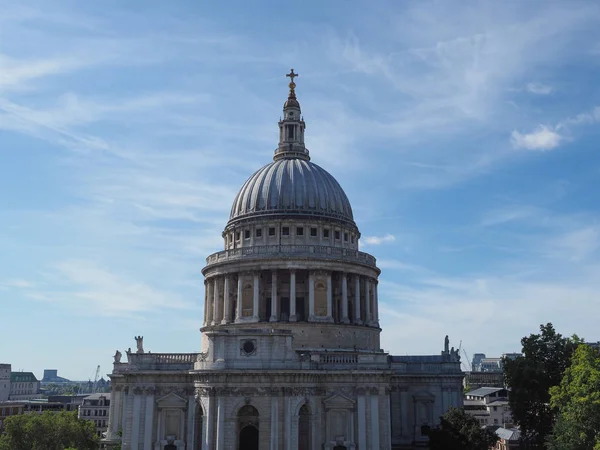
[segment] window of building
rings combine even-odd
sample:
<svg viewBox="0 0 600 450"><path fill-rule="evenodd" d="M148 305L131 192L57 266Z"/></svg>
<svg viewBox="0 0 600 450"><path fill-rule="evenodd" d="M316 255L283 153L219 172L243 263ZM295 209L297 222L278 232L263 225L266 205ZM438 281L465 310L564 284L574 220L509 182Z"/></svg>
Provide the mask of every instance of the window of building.
<svg viewBox="0 0 600 450"><path fill-rule="evenodd" d="M248 229L244 230L244 237L245 239L249 239L250 237L250 231L251 230Z"/></svg>
<svg viewBox="0 0 600 450"><path fill-rule="evenodd" d="M262 236L262 230L261 228L257 228L255 231L255 234L257 238L263 237Z"/></svg>
<svg viewBox="0 0 600 450"><path fill-rule="evenodd" d="M335 239L338 240L340 239L340 232L341 231L337 230L335 232Z"/></svg>
<svg viewBox="0 0 600 450"><path fill-rule="evenodd" d="M494 424L498 424L498 419L494 419Z"/></svg>
<svg viewBox="0 0 600 450"><path fill-rule="evenodd" d="M344 241L347 242L349 237L348 233L346 231L344 234Z"/></svg>
<svg viewBox="0 0 600 450"><path fill-rule="evenodd" d="M296 235L299 236L303 236L304 234L304 228L302 227L297 227L296 230Z"/></svg>
<svg viewBox="0 0 600 450"><path fill-rule="evenodd" d="M354 239L355 239L354 235L351 235L351 243L353 244L354 243Z"/></svg>
<svg viewBox="0 0 600 450"><path fill-rule="evenodd" d="M236 241L239 241L240 239L240 232L238 232L240 231L236 232Z"/></svg>
<svg viewBox="0 0 600 450"><path fill-rule="evenodd" d="M269 232L268 230L269 236L275 236L275 227L269 227Z"/></svg>
<svg viewBox="0 0 600 450"><path fill-rule="evenodd" d="M329 229L323 229L323 238L325 239L329 239Z"/></svg>
<svg viewBox="0 0 600 450"><path fill-rule="evenodd" d="M286 125L286 138L289 139L294 139L294 125L289 124L291 125Z"/></svg>
<svg viewBox="0 0 600 450"><path fill-rule="evenodd" d="M317 235L317 228L313 227L311 227L310 232L311 237L316 237Z"/></svg>
<svg viewBox="0 0 600 450"><path fill-rule="evenodd" d="M282 227L282 235L285 236L289 236L289 227L285 226L287 227Z"/></svg>

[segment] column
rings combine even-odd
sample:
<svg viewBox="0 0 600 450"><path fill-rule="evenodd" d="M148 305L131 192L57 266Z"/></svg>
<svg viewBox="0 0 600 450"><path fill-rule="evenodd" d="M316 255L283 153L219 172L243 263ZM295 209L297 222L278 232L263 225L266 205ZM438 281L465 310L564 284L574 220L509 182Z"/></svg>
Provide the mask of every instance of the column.
<svg viewBox="0 0 600 450"><path fill-rule="evenodd" d="M145 415L144 438L144 450L152 450L152 444L153 446L152 437L153 425L154 403L154 394L147 394L145 400L145 408L146 410Z"/></svg>
<svg viewBox="0 0 600 450"><path fill-rule="evenodd" d="M333 321L332 309L332 276L331 272L328 272L327 275L327 319L331 321Z"/></svg>
<svg viewBox="0 0 600 450"><path fill-rule="evenodd" d="M373 321L375 325L379 326L378 302L378 281L374 281L373 288Z"/></svg>
<svg viewBox="0 0 600 450"><path fill-rule="evenodd" d="M349 323L348 312L348 306L347 283L347 275L346 273L342 273L342 320L341 318L342 323Z"/></svg>
<svg viewBox="0 0 600 450"><path fill-rule="evenodd" d="M259 273L255 271L253 279L253 318L255 321L259 321Z"/></svg>
<svg viewBox="0 0 600 450"><path fill-rule="evenodd" d="M121 404L122 391L122 387L119 386L112 390L109 417L108 438L117 438L116 434L119 430L120 426Z"/></svg>
<svg viewBox="0 0 600 450"><path fill-rule="evenodd" d="M297 321L296 310L296 270L291 268L290 273L290 316L289 321Z"/></svg>
<svg viewBox="0 0 600 450"><path fill-rule="evenodd" d="M367 449L366 428L366 400L364 395L359 395L357 398L358 437L358 449Z"/></svg>
<svg viewBox="0 0 600 450"><path fill-rule="evenodd" d="M371 434L370 441L374 449L379 449L380 447L379 417L379 396L371 394L370 396L371 422Z"/></svg>
<svg viewBox="0 0 600 450"><path fill-rule="evenodd" d="M224 295L223 293L224 298L223 302L224 304L224 308L223 317L221 323L226 324L231 321L231 310L230 287L230 276L225 274L224 279Z"/></svg>
<svg viewBox="0 0 600 450"><path fill-rule="evenodd" d="M209 281L205 279L204 281L205 289L205 294L204 311L203 322L203 326L207 326L208 324L207 320L208 308L206 299L210 298L209 297L208 292Z"/></svg>
<svg viewBox="0 0 600 450"><path fill-rule="evenodd" d="M315 315L315 307L314 286L314 276L312 271L309 271L309 316L308 320L313 322Z"/></svg>
<svg viewBox="0 0 600 450"><path fill-rule="evenodd" d="M213 414L214 406L214 396L210 395L207 400L205 419L203 416L203 421L206 423L203 435L204 440L202 450L213 450L214 448L213 444L214 440L214 426L212 418Z"/></svg>
<svg viewBox="0 0 600 450"><path fill-rule="evenodd" d="M194 426L194 417L196 413L196 400L193 395L188 398L188 414L187 423L186 427L187 427L186 439L188 443L188 448L192 449L195 448L193 444L195 440L194 438L194 434L196 430ZM146 429L148 429L148 425L146 423ZM151 450L151 447L148 447L148 450ZM152 426L152 424L149 425Z"/></svg>
<svg viewBox="0 0 600 450"><path fill-rule="evenodd" d="M272 281L271 304L271 314L270 321L275 322L279 320L278 304L279 304L278 300L277 283L278 283L277 270L272 270Z"/></svg>
<svg viewBox="0 0 600 450"><path fill-rule="evenodd" d="M134 393L133 404L133 413L132 418L134 419L132 424L131 445L131 449L139 449L140 420L141 421L140 413L142 396Z"/></svg>
<svg viewBox="0 0 600 450"><path fill-rule="evenodd" d="M219 285L219 280L216 276L214 279L213 296L213 317L211 322L212 326L218 324L219 317L221 316L221 307Z"/></svg>
<svg viewBox="0 0 600 450"><path fill-rule="evenodd" d="M224 400L222 396L219 396L217 402L217 435L216 450L225 450L224 444L225 434L225 425L224 420L225 422Z"/></svg>
<svg viewBox="0 0 600 450"><path fill-rule="evenodd" d="M297 447L297 443L295 447L292 437L292 426L293 406L293 402L294 398L290 396L290 397L285 398L286 402L285 421L285 440L286 444L285 449L288 450L292 450Z"/></svg>
<svg viewBox="0 0 600 450"><path fill-rule="evenodd" d="M361 318L361 304L360 297L361 299L360 290L360 277L359 275L355 275L355 322L356 324L360 324L362 323Z"/></svg>
<svg viewBox="0 0 600 450"><path fill-rule="evenodd" d="M205 318L205 322L207 326L211 325L213 317L213 308L214 286L214 278L210 278L208 281L208 292L206 300L207 312L207 317Z"/></svg>
<svg viewBox="0 0 600 450"><path fill-rule="evenodd" d="M237 323L241 321L242 315L242 310L243 304L242 306L243 288L243 278L242 273L238 273L237 292L237 300L236 315L235 322Z"/></svg>
<svg viewBox="0 0 600 450"><path fill-rule="evenodd" d="M365 283L365 323L370 323L372 320L371 316L370 293L370 288L371 284L369 278L366 278Z"/></svg>
<svg viewBox="0 0 600 450"><path fill-rule="evenodd" d="M270 450L279 450L279 444L278 425L279 421L278 406L279 397L275 396L276 397L271 397L271 419L270 442Z"/></svg>

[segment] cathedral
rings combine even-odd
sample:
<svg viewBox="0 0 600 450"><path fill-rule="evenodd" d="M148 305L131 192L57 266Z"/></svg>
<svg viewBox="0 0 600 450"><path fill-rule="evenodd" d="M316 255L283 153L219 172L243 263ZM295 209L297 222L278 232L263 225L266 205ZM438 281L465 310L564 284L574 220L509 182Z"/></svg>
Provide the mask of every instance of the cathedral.
<svg viewBox="0 0 600 450"><path fill-rule="evenodd" d="M141 335L136 338L137 350L126 352L126 363L118 350L115 354L108 430L104 442L108 447L120 443L123 450L371 450L409 449L427 445L427 431L450 406L462 407L462 375L459 352L450 348L447 336L440 354L417 356L394 356L380 349L378 278L381 272L373 256L359 250L360 233L347 195L333 176L312 161L305 143L306 126L295 91L294 70L289 73L289 92L279 124L279 143L270 162L250 176L234 198L230 216L222 233L224 249L208 256L203 271L205 287L200 353L146 353Z"/></svg>

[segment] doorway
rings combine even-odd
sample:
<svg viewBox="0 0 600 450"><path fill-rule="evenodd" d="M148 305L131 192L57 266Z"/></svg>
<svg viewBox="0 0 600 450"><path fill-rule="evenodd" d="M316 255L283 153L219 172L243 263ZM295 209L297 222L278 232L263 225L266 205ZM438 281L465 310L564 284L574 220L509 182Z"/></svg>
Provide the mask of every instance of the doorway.
<svg viewBox="0 0 600 450"><path fill-rule="evenodd" d="M259 450L259 433L257 428L252 425L248 425L241 430L239 437L239 450Z"/></svg>

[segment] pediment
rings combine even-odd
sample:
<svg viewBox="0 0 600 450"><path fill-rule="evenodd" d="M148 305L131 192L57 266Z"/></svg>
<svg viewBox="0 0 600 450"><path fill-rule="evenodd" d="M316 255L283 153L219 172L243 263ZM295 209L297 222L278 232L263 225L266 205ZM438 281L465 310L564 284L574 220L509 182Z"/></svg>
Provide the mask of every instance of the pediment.
<svg viewBox="0 0 600 450"><path fill-rule="evenodd" d="M170 393L158 399L157 402L158 407L163 408L185 408L187 405L187 401L182 397L174 393Z"/></svg>
<svg viewBox="0 0 600 450"><path fill-rule="evenodd" d="M355 401L346 396L342 394L334 394L323 401L327 409L354 409Z"/></svg>

